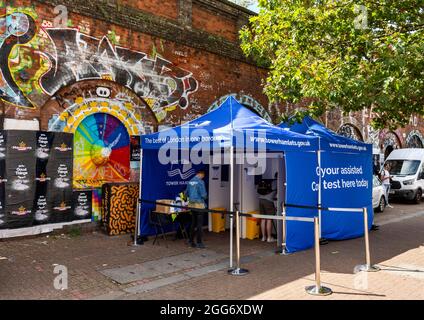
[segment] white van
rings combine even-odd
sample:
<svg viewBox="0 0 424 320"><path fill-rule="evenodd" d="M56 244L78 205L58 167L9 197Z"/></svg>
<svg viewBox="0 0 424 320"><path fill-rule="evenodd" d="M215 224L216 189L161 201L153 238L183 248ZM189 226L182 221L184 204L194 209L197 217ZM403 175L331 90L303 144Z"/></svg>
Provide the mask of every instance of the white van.
<svg viewBox="0 0 424 320"><path fill-rule="evenodd" d="M391 152L385 162L390 164L390 168L389 172L392 177L391 187L389 197L392 198L400 198L408 200L412 200L417 203L421 203L424 187L424 149L414 148L407 148L405 149L396 149Z"/></svg>

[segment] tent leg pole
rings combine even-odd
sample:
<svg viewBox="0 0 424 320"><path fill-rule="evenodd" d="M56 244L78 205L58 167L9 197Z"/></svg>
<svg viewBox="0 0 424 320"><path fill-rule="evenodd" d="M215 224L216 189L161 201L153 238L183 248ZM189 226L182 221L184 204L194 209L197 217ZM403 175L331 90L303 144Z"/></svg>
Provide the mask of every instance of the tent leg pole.
<svg viewBox="0 0 424 320"><path fill-rule="evenodd" d="M234 243L233 235L234 219L233 215L234 209L234 148L232 145L230 148L230 212L231 210L230 219L230 264L229 268L231 268L227 271L232 272L233 270L233 241Z"/></svg>
<svg viewBox="0 0 424 320"><path fill-rule="evenodd" d="M140 225L141 202L142 196L142 158L143 160L142 153L142 149L140 149L140 153L139 174L139 198L137 204L135 216L135 222L134 239L132 245L133 246L137 246L144 243L139 243L138 241Z"/></svg>
<svg viewBox="0 0 424 320"><path fill-rule="evenodd" d="M329 243L328 242L325 238L322 238L322 210L320 209L322 205L322 191L321 164L321 142L320 144L321 139L319 136L319 149L317 152L318 163L319 173L318 194L318 208L319 206L318 213L319 233L319 241L320 245L324 245Z"/></svg>

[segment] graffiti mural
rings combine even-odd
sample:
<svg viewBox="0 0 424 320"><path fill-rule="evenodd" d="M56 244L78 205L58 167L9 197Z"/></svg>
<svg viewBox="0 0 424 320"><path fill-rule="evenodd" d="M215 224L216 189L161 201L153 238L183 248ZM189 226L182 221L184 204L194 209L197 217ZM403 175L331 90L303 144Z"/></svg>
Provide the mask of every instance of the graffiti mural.
<svg viewBox="0 0 424 320"><path fill-rule="evenodd" d="M347 123L348 124L344 124L338 129L337 133L341 135L355 140L362 141L363 141L362 135L361 134L358 128L357 129L354 125Z"/></svg>
<svg viewBox="0 0 424 320"><path fill-rule="evenodd" d="M41 126L49 131L69 132L74 133L82 121L87 117L96 113L104 113L109 114L115 117L123 123L130 135L138 135L147 131L149 132L153 130L154 126L158 123L154 113L145 101L141 99L133 92L125 87L111 81L105 80L85 80L59 90L41 109L42 116Z"/></svg>
<svg viewBox="0 0 424 320"><path fill-rule="evenodd" d="M272 120L267 110L257 101L253 98L249 96L245 95L239 95L235 93L227 95L226 95L220 98L214 102L212 104L209 108L208 111L209 112L217 108L230 96L234 97L237 101L250 109L255 112L267 121L272 122Z"/></svg>
<svg viewBox="0 0 424 320"><path fill-rule="evenodd" d="M21 107L32 107L37 106L30 97L31 93L35 90L38 95L43 95L44 99L37 98L43 103L56 93L59 89L83 80L96 79L107 79L120 84L130 89L146 101L155 114L158 122L162 121L168 112L177 108L186 109L189 105L189 95L198 90L198 83L191 72L177 67L171 62L157 55L152 58L143 52L133 50L117 45L115 41L110 40L110 32L102 37L97 38L84 33L77 28L54 28L51 22L44 20L38 30L36 25L37 17L33 9L16 9L11 8L5 16L0 17L0 74L0 99Z"/></svg>
<svg viewBox="0 0 424 320"><path fill-rule="evenodd" d="M41 113L47 115L42 120L42 127L48 127L49 131L69 132L74 134L74 188L80 189L101 187L103 183L114 182L128 182L133 171L130 167L130 135L138 136L143 133L153 131L157 121L153 112L146 103L127 88L109 80L84 80L59 90L42 108Z"/></svg>
<svg viewBox="0 0 424 320"><path fill-rule="evenodd" d="M408 148L424 148L424 140L423 136L420 131L416 130L412 130L407 136L405 140L405 143Z"/></svg>
<svg viewBox="0 0 424 320"><path fill-rule="evenodd" d="M31 103L25 96L23 92L14 78L10 62L10 57L14 52L15 59L12 59L12 64L17 57L25 60L25 56L17 54L18 51L13 52L16 45L23 45L29 43L36 33L35 19L31 15L24 13L16 12L0 17L0 98L11 103L24 107L32 107Z"/></svg>
<svg viewBox="0 0 424 320"><path fill-rule="evenodd" d="M74 177L73 184L74 188L100 187L107 182L128 182L130 175L130 157L129 134L123 123L113 116L105 113L96 113L87 117L79 124L74 136Z"/></svg>
<svg viewBox="0 0 424 320"><path fill-rule="evenodd" d="M188 107L188 95L197 90L197 82L190 72L177 68L170 62L158 56L153 59L148 58L146 53L134 51L121 47L113 45L106 36L100 39L81 33L76 29L62 29L50 28L45 30L53 42L56 55L45 53L51 63L51 69L41 77L40 84L47 94L51 95L57 91L61 86L87 79L110 79L131 89L142 98L154 100L156 102L151 106L155 112L160 114L163 109L178 106L184 109Z"/></svg>

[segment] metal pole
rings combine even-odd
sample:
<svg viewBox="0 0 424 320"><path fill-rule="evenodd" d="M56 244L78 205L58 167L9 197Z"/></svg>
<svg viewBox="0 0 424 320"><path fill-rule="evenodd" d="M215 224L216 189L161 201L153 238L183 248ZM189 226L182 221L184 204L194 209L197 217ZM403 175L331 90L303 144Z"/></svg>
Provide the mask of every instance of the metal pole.
<svg viewBox="0 0 424 320"><path fill-rule="evenodd" d="M133 246L139 246L138 241L139 223L141 207L142 191L142 150L140 147L140 155L139 174L139 198L137 204L136 214L135 219L135 225Z"/></svg>
<svg viewBox="0 0 424 320"><path fill-rule="evenodd" d="M365 246L366 264L362 265L358 265L355 269L359 271L373 272L377 272L381 269L376 266L372 265L371 264L370 252L369 243L368 215L368 211L366 207L363 208L364 222L364 230Z"/></svg>
<svg viewBox="0 0 424 320"><path fill-rule="evenodd" d="M240 268L240 219L239 212L237 209L236 214L236 267L231 273L231 274L236 276L240 276L248 274L248 270Z"/></svg>
<svg viewBox="0 0 424 320"><path fill-rule="evenodd" d="M283 173L282 175L283 168L282 170L283 158L279 156L278 155L277 161L278 159L277 182L277 204L276 208L277 212L277 216L282 216L282 181ZM282 254L283 247L283 243L282 228L283 228L281 220L277 220L277 249L276 253L280 254L281 252Z"/></svg>
<svg viewBox="0 0 424 320"><path fill-rule="evenodd" d="M319 144L319 148L317 153L318 163L319 173L318 194L318 204L319 210L318 208L319 226L319 232L320 244L325 245L323 244L328 244L328 241L326 239L322 238L322 212L321 208L322 204L322 186L321 165L321 158L322 154L321 145L321 137L318 137Z"/></svg>
<svg viewBox="0 0 424 320"><path fill-rule="evenodd" d="M232 145L230 148L230 211L234 213L234 166L233 168L234 162L234 148ZM230 268L229 272L231 272L233 267L233 229L234 219L233 214L230 214Z"/></svg>
<svg viewBox="0 0 424 320"><path fill-rule="evenodd" d="M283 222L282 220L283 228L283 240L282 255L287 255L291 254L287 251L287 244L286 246L287 240L287 227L286 212L286 208L284 202L283 204Z"/></svg>
<svg viewBox="0 0 424 320"><path fill-rule="evenodd" d="M318 160L319 173L318 196L318 207L319 207L318 211L319 223L319 236L321 239L322 235L321 222L321 212L322 214L320 207L321 209L322 199L322 191L321 186L322 182L321 175L321 151L320 136L319 139L319 149L317 154Z"/></svg>
<svg viewBox="0 0 424 320"><path fill-rule="evenodd" d="M316 284L313 286L309 286L304 289L310 294L313 295L321 295L319 296L329 295L333 292L330 288L321 286L320 269L320 254L319 231L319 219L318 217L314 217L314 236L315 258L315 262L316 266L315 273L315 280Z"/></svg>
<svg viewBox="0 0 424 320"><path fill-rule="evenodd" d="M230 144L231 142L230 149L230 212L231 210L230 219L230 266L228 272L231 272L233 269L233 222L234 202L234 141L233 122L233 118L232 101L230 98L230 135L231 139Z"/></svg>

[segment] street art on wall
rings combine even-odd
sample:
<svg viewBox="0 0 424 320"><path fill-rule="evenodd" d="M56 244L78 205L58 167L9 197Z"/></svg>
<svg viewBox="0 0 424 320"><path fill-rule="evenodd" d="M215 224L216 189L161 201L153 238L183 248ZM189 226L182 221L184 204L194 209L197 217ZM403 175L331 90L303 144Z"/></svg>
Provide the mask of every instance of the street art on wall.
<svg viewBox="0 0 424 320"><path fill-rule="evenodd" d="M137 209L137 200L139 196L139 184L136 183L122 185L116 184L105 184L102 189L103 198L102 201L102 210L104 225L108 234L111 235L116 235L134 232L135 224L135 220Z"/></svg>
<svg viewBox="0 0 424 320"><path fill-rule="evenodd" d="M39 36L40 32L37 28L36 23L38 17L34 9L30 8L16 9L18 8L7 7L6 14L0 15L0 99L21 107L34 107L34 103L30 100L35 95L44 94L38 83L39 77L48 70L48 64L40 55L35 53L45 42L45 37Z"/></svg>
<svg viewBox="0 0 424 320"><path fill-rule="evenodd" d="M33 101L45 102L60 89L76 82L89 79L107 79L120 84L130 89L137 95L145 100L154 113L158 122L162 121L168 112L177 108L186 109L189 105L189 95L198 90L198 83L191 72L177 67L171 62L157 55L152 58L143 52L132 50L112 43L106 34L99 38L91 36L82 32L77 28L54 28L49 21L45 21L37 28L38 18L33 8L7 8L7 14L0 18L0 50L0 99L21 107L40 107ZM35 99L32 95L39 95Z"/></svg>
<svg viewBox="0 0 424 320"><path fill-rule="evenodd" d="M423 136L420 131L416 130L412 130L407 136L405 140L405 143L408 148L424 148L424 140Z"/></svg>
<svg viewBox="0 0 424 320"><path fill-rule="evenodd" d="M141 99L133 92L127 88L108 80L85 80L59 90L41 109L41 123L42 127L47 127L49 131L61 131L74 133L79 124L87 117L95 113L107 113L119 119L126 127L130 135L138 135L150 130L158 123L155 115L148 105L147 102Z"/></svg>
<svg viewBox="0 0 424 320"><path fill-rule="evenodd" d="M46 104L41 111L52 116L42 118L42 126L48 126L49 131L69 132L75 134L74 147L74 188L83 189L100 188L103 183L112 182L128 182L134 170L130 168L130 141L129 136L138 136L146 132L151 132L157 123L155 116L147 104L127 88L108 80L86 80L59 90Z"/></svg>
<svg viewBox="0 0 424 320"><path fill-rule="evenodd" d="M382 143L380 149L384 151L385 160L391 152L396 149L402 148L400 140L398 136L395 132L383 130L380 134L380 141L382 141Z"/></svg>
<svg viewBox="0 0 424 320"><path fill-rule="evenodd" d="M130 173L130 156L129 135L123 123L116 118L107 113L96 113L87 117L79 124L74 136L74 177L73 182L74 188L100 187L107 182L125 182L129 181Z"/></svg>
<svg viewBox="0 0 424 320"><path fill-rule="evenodd" d="M349 123L345 123L347 124L343 124L338 130L337 133L345 137L360 141L363 141L362 135L361 134L358 128L357 128L353 125Z"/></svg>

